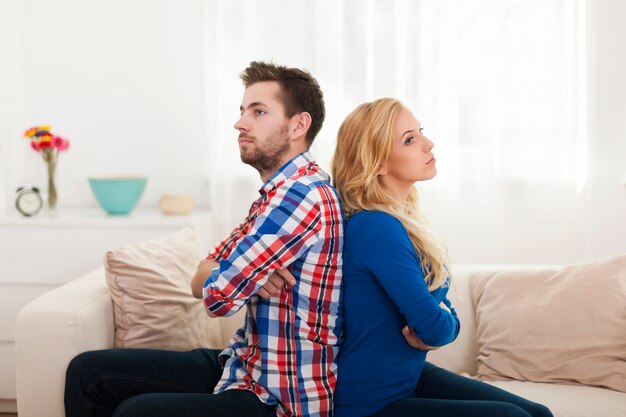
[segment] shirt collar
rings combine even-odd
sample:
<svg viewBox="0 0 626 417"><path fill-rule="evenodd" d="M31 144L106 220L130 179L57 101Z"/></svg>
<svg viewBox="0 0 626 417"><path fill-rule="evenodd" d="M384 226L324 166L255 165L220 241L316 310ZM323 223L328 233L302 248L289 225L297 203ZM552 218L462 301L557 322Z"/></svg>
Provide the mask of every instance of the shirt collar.
<svg viewBox="0 0 626 417"><path fill-rule="evenodd" d="M259 190L260 195L269 193L287 179L295 175L297 171L311 163L314 163L312 156L308 150L295 157L285 164L267 180Z"/></svg>

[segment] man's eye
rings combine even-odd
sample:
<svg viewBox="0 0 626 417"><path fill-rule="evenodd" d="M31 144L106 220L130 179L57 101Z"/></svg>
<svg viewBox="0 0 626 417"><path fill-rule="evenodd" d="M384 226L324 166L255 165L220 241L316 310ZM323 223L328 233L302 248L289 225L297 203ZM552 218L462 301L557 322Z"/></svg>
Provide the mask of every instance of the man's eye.
<svg viewBox="0 0 626 417"><path fill-rule="evenodd" d="M261 116L265 114L265 111L258 109L254 111L256 116Z"/></svg>
<svg viewBox="0 0 626 417"><path fill-rule="evenodd" d="M419 130L420 133L423 133L424 128L422 127L420 127Z"/></svg>
<svg viewBox="0 0 626 417"><path fill-rule="evenodd" d="M414 142L414 137L412 136L406 138L404 143L408 145L409 144L413 144Z"/></svg>

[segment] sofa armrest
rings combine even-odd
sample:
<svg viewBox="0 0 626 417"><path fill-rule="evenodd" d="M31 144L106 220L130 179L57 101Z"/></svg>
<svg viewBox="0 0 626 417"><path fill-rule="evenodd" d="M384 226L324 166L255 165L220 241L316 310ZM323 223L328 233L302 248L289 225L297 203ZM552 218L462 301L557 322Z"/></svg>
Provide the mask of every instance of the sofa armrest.
<svg viewBox="0 0 626 417"><path fill-rule="evenodd" d="M105 279L104 269L101 268L82 277L70 282L47 293L27 304L19 313L16 324L16 342L17 404L20 417L36 417L40 416L65 417L63 401L66 369L71 359L83 351L112 348L114 343L114 315L112 302Z"/></svg>

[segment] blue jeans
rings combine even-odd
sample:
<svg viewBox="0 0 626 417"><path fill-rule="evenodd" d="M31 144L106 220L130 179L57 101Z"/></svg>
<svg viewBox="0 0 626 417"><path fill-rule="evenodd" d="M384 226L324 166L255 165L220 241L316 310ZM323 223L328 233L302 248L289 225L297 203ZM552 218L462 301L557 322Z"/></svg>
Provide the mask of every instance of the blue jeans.
<svg viewBox="0 0 626 417"><path fill-rule="evenodd" d="M458 375L426 362L415 390L415 397L401 400L391 404L372 417L521 417L554 417L549 409L541 404L535 403L488 384Z"/></svg>
<svg viewBox="0 0 626 417"><path fill-rule="evenodd" d="M223 368L218 359L219 350L201 349L183 352L143 349L112 349L82 353L71 361L66 374L65 397L66 417L99 417L104 416L127 417L172 417L220 417L224 416L261 417L276 417L276 407L263 404L255 394L247 391L231 390L217 394L212 393L221 376Z"/></svg>

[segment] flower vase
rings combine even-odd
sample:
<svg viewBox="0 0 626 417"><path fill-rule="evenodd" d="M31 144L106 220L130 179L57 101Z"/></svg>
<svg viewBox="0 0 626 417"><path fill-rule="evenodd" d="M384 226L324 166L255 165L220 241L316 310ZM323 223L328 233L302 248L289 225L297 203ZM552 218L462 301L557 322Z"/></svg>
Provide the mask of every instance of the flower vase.
<svg viewBox="0 0 626 417"><path fill-rule="evenodd" d="M56 161L47 161L48 185L48 209L52 212L56 212L57 200L57 192L56 188L55 181Z"/></svg>
<svg viewBox="0 0 626 417"><path fill-rule="evenodd" d="M27 130L24 134L24 137L30 140L31 147L34 151L39 152L46 164L48 184L48 191L47 200L48 212L52 215L56 215L57 199L57 191L55 181L55 174L59 152L66 151L69 147L69 141L61 137L52 134L48 125L36 126Z"/></svg>

